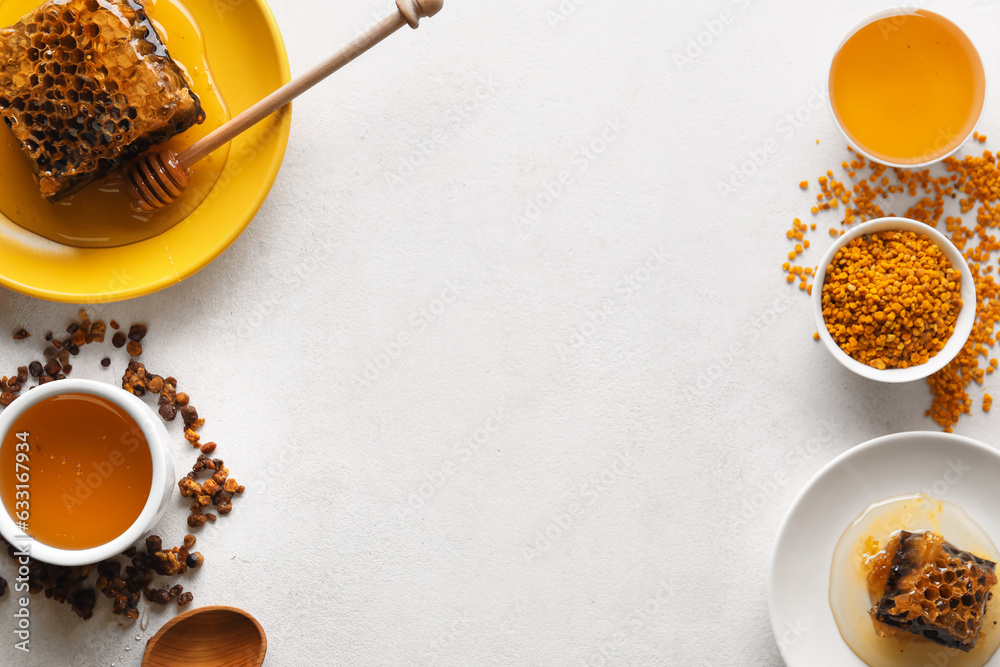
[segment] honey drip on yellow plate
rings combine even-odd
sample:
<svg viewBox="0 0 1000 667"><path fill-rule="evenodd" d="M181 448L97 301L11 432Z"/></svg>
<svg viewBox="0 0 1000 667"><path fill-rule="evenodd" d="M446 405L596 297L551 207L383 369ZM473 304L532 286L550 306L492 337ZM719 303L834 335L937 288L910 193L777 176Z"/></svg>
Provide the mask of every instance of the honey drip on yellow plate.
<svg viewBox="0 0 1000 667"><path fill-rule="evenodd" d="M192 167L192 181L180 199L170 207L150 213L139 213L131 209L120 175L116 173L55 204L41 198L36 182L16 140L5 127L0 127L0 213L23 228L56 242L75 247L115 247L138 242L161 234L188 216L204 201L223 172L229 152L229 143L210 154ZM162 146L178 152L228 121L229 112L215 84L206 55L203 35L193 17L180 0L147 0L144 4L172 58L185 67L206 115L206 121L173 138ZM0 4L0 25L9 25L40 4L40 0L3 0Z"/></svg>
<svg viewBox="0 0 1000 667"><path fill-rule="evenodd" d="M831 69L829 83L831 103L835 114L854 144L878 160L896 164L917 164L941 157L955 148L971 134L983 105L985 86L983 66L971 42L959 28L943 17L925 10L883 18L864 27L851 36L836 54Z"/></svg>

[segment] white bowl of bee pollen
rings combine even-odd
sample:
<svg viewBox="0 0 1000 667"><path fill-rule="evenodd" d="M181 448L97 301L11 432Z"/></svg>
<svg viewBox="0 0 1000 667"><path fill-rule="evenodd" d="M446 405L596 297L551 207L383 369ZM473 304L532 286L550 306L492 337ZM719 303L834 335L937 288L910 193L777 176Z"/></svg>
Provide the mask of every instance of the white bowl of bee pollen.
<svg viewBox="0 0 1000 667"><path fill-rule="evenodd" d="M976 314L976 294L975 283L968 263L955 245L940 232L924 223L900 217L884 217L853 226L830 245L819 264L815 274L811 299L814 319L820 339L837 361L857 375L881 382L900 383L923 379L942 369L956 357L968 340L974 326ZM961 274L960 292L963 304L947 344L925 363L902 368L879 369L858 361L840 347L828 331L823 313L822 295L828 267L838 252L851 241L864 235L885 231L906 231L925 236L941 249L951 266L957 268Z"/></svg>

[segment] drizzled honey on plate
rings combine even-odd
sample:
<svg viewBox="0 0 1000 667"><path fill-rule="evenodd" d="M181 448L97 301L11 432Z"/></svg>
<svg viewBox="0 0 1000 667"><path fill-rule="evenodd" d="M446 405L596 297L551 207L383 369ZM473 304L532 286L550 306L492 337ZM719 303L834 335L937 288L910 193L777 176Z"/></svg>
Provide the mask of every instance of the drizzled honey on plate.
<svg viewBox="0 0 1000 667"><path fill-rule="evenodd" d="M39 542L61 549L87 549L108 543L126 531L140 515L148 499L152 483L152 459L148 443L139 426L121 407L101 397L80 393L68 393L49 397L28 408L16 419L0 445L0 500L16 524L27 511L27 533Z"/></svg>
<svg viewBox="0 0 1000 667"><path fill-rule="evenodd" d="M933 12L919 10L880 19L868 24L850 36L834 57L829 78L830 102L838 122L853 144L877 160L898 165L920 164L940 158L959 146L972 132L983 108L985 93L985 78L982 62L969 38L952 22Z"/></svg>
<svg viewBox="0 0 1000 667"><path fill-rule="evenodd" d="M884 593L885 578L879 578L888 558L886 549L902 530L918 533L926 531L948 539L963 549L994 562L1000 561L1000 553L987 534L963 509L953 503L921 494L914 494L884 499L869 506L845 531L836 545L831 563L829 595L830 611L844 641L864 664L874 667L906 667L939 664L951 667L981 667L989 662L1000 646L1000 606L995 599L986 609L978 641L971 651L945 647L910 632L897 631L873 620L874 608ZM994 594L1000 586L994 584Z"/></svg>
<svg viewBox="0 0 1000 667"><path fill-rule="evenodd" d="M229 150L227 145L215 151L192 168L192 184L174 207L151 213L139 213L131 209L120 175L115 173L54 204L42 199L34 176L23 155L19 141L5 128L0 127L0 176L5 184L0 190L0 212L15 223L41 236L65 245L79 247L116 247L152 238L172 227L193 212L207 197L218 180L225 166ZM179 0L147 0L143 6L162 42L166 43L170 56L185 69L205 116L205 121L174 137L163 145L177 152L228 121L229 112L215 85L206 54L203 35L192 15ZM15 20L38 6L38 0L4 0L0 5L0 26ZM85 87L79 91L70 89L62 92L75 98L109 92ZM94 0L92 4L100 10L101 5Z"/></svg>

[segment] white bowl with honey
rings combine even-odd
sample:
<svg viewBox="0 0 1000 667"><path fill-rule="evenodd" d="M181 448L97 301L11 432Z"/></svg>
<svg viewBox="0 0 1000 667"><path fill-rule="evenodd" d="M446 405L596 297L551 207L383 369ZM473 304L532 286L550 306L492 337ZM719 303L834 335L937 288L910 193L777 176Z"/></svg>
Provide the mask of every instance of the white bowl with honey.
<svg viewBox="0 0 1000 667"><path fill-rule="evenodd" d="M138 398L110 384L86 380L66 379L38 386L18 398L0 414L0 533L19 552L25 552L30 558L57 565L74 566L95 563L124 551L157 523L165 511L175 479L166 428L149 407Z"/></svg>
<svg viewBox="0 0 1000 667"><path fill-rule="evenodd" d="M979 52L966 34L946 17L923 9L903 7L879 12L865 19L851 30L839 45L830 66L828 85L828 102L835 121L847 140L862 156L888 166L902 168L919 168L935 163L956 152L972 135L984 109L986 96L986 76Z"/></svg>
<svg viewBox="0 0 1000 667"><path fill-rule="evenodd" d="M942 369L958 355L968 340L975 322L977 298L974 278L967 262L956 246L940 232L924 223L904 218L885 217L854 226L832 243L817 267L812 295L812 306L818 337L838 362L856 374L881 382L898 383L923 379Z"/></svg>

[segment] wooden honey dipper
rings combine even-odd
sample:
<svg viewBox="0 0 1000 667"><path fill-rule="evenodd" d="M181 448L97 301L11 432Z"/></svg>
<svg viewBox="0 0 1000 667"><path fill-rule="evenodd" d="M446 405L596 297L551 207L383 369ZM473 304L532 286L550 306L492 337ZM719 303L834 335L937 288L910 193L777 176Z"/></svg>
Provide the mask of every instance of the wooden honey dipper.
<svg viewBox="0 0 1000 667"><path fill-rule="evenodd" d="M417 29L420 18L433 16L442 9L445 0L396 0L397 11L348 44L339 52L304 75L288 83L179 153L168 150L148 153L133 160L123 168L126 189L133 205L143 211L151 211L165 207L177 200L191 181L190 167L201 159L273 113L374 46L405 25Z"/></svg>

